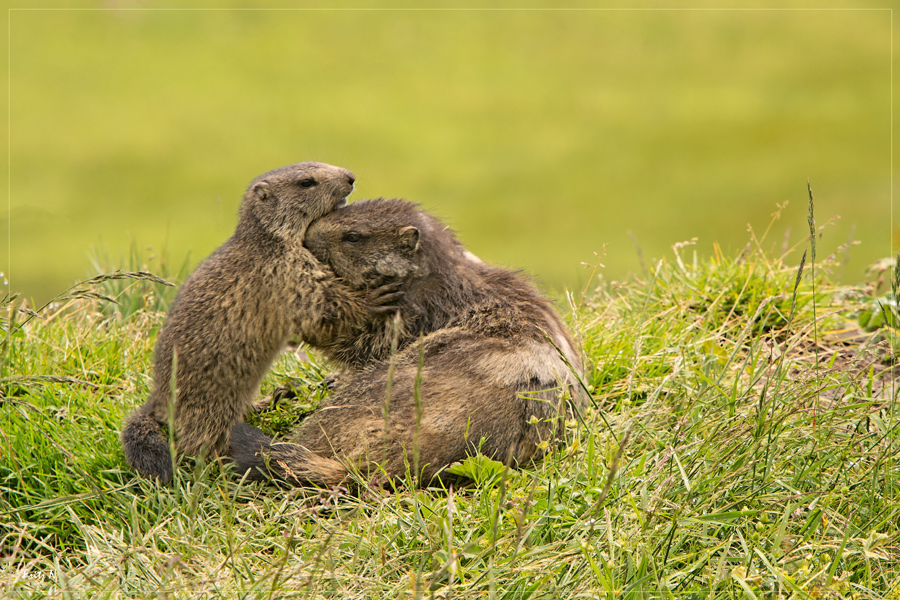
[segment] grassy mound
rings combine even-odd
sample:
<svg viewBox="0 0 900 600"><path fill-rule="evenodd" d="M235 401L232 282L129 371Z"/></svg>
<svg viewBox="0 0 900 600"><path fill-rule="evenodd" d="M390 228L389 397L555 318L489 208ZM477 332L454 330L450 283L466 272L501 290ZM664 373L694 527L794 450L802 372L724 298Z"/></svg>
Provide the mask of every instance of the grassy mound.
<svg viewBox="0 0 900 600"><path fill-rule="evenodd" d="M570 325L584 346L593 407L567 425L570 442L533 467L512 472L480 456L458 466L478 481L471 489L384 489L370 482L357 497L340 490L300 490L240 482L223 465L183 460L172 484L161 486L138 479L125 463L116 438L123 416L147 396L153 343L173 291L143 271L99 277L34 313L7 299L0 454L0 586L3 597L132 597L463 598L686 598L886 598L896 594L900 559L898 460L896 275L882 267L868 287L852 288L831 284L833 260L789 266L752 242L738 257L698 258L685 244L629 282L604 284L578 302L568 297ZM270 413L262 425L276 432L324 395L325 364L290 353L280 358L263 384L263 394L290 380L301 392L301 401Z"/></svg>

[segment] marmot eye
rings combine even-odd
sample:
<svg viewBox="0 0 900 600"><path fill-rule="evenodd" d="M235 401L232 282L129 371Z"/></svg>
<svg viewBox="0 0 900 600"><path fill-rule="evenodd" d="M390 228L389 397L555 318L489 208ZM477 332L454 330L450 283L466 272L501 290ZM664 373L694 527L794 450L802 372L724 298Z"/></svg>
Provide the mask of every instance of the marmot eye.
<svg viewBox="0 0 900 600"><path fill-rule="evenodd" d="M308 188L316 185L317 183L315 179L311 178L306 178L299 181L299 183L300 187L304 188Z"/></svg>
<svg viewBox="0 0 900 600"><path fill-rule="evenodd" d="M356 243L360 241L362 237L359 233L353 232L347 232L343 237L344 241L351 243Z"/></svg>

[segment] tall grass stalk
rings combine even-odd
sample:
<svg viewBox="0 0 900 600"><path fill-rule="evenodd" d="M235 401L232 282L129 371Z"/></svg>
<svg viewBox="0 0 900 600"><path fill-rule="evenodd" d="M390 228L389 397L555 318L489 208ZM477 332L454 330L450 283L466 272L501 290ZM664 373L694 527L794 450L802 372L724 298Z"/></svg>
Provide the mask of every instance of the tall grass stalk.
<svg viewBox="0 0 900 600"><path fill-rule="evenodd" d="M816 373L818 374L819 361L818 342L818 337L815 288L816 284L816 277L815 268L817 256L816 255L816 245L817 233L815 221L814 200L813 191L812 191L810 182L808 179L807 184L809 202L808 203L808 217L807 217L810 234L809 241L810 241L811 257L810 267L811 273L812 299L813 320L812 324ZM818 412L819 400L819 396L817 392L816 399L815 411Z"/></svg>

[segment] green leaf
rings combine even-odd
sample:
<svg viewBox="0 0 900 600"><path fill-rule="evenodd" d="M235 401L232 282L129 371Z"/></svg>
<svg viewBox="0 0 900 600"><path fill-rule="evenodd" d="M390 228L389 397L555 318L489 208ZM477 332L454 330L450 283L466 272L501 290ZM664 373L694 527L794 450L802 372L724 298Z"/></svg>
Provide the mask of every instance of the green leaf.
<svg viewBox="0 0 900 600"><path fill-rule="evenodd" d="M455 463L449 466L446 470L447 473L468 478L473 480L479 485L495 485L510 469L501 463L479 454L474 456L467 457L464 461Z"/></svg>

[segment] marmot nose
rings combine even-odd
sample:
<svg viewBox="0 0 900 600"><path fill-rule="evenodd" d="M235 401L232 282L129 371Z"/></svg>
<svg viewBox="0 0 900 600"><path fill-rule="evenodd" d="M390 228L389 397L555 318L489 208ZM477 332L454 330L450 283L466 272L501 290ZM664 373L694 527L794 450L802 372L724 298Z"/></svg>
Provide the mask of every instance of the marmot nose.
<svg viewBox="0 0 900 600"><path fill-rule="evenodd" d="M350 186L353 186L355 182L355 176L351 174L350 173L347 177L347 180Z"/></svg>

